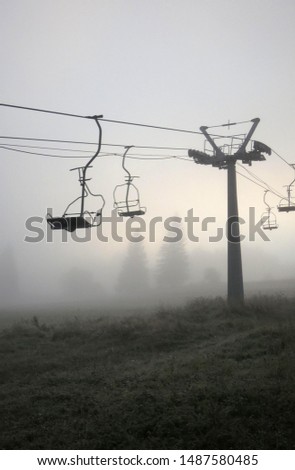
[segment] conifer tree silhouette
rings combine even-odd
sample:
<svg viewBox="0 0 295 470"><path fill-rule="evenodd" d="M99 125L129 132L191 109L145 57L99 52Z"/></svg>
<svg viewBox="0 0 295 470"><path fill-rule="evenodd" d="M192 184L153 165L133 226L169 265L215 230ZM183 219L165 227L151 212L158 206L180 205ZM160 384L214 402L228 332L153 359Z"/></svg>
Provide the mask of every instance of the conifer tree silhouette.
<svg viewBox="0 0 295 470"><path fill-rule="evenodd" d="M144 245L142 242L129 242L125 259L123 261L120 273L119 274L117 282L117 289L119 293L128 296L134 296L143 295L148 293L150 285L149 278L149 270L147 262L147 258Z"/></svg>
<svg viewBox="0 0 295 470"><path fill-rule="evenodd" d="M156 286L159 291L176 290L181 290L187 282L189 278L189 265L188 258L183 240L172 242L163 242L159 254L159 259L156 268L156 273L155 278L156 282Z"/></svg>

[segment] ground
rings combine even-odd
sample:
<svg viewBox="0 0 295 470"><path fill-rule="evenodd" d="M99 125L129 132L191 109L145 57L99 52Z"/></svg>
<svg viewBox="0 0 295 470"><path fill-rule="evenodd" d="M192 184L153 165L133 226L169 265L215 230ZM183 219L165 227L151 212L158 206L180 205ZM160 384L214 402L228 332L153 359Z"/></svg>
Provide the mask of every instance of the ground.
<svg viewBox="0 0 295 470"><path fill-rule="evenodd" d="M98 315L87 320L81 316L63 321L43 321L41 313L4 329L0 332L1 376L0 403L1 408L0 443L2 449L235 449L294 449L295 411L295 300L281 297L261 297L248 300L244 307L228 307L222 299L211 300L199 299L181 308L166 308L154 313L119 317Z"/></svg>

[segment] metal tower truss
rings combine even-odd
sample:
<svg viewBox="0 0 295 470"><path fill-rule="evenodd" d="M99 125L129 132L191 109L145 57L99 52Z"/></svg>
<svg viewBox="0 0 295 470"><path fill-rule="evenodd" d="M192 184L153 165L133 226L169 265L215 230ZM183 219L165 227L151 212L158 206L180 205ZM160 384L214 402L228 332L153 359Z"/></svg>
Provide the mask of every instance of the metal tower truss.
<svg viewBox="0 0 295 470"><path fill-rule="evenodd" d="M265 159L264 153L271 155L271 149L266 145L258 141L251 141L251 138L260 120L259 118L251 119L252 125L247 134L236 134L228 136L211 136L208 132L209 127L203 126L199 128L206 138L203 151L191 149L188 151L188 155L194 159L195 163L200 164L211 165L220 169L227 168L229 162L240 160L245 164L252 165L252 161L264 161ZM229 123L227 126L235 125L240 123ZM248 143L250 148L246 150ZM225 126L224 124L219 127Z"/></svg>
<svg viewBox="0 0 295 470"><path fill-rule="evenodd" d="M227 169L228 179L228 209L227 228L228 250L228 298L229 302L244 302L244 293L240 237L236 177L236 163L239 159L243 164L251 165L253 161L265 161L265 154L271 155L271 149L266 145L258 141L251 141L252 136L260 122L260 118L255 118L250 121L231 123L208 127L203 125L200 129L205 137L205 142L204 151L190 149L188 152L189 157L193 158L196 164L208 165L222 169ZM226 127L230 130L230 126L237 125L247 123L252 123L251 127L247 134L221 135L214 134L210 135L208 130L214 127ZM208 150L208 144L211 146Z"/></svg>

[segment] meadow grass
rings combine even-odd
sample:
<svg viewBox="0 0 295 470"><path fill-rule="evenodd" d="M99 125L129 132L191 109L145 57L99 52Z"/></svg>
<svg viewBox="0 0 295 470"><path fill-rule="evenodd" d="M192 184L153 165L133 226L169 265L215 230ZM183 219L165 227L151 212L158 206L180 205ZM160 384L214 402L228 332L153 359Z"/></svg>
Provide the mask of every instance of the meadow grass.
<svg viewBox="0 0 295 470"><path fill-rule="evenodd" d="M294 449L295 413L295 300L281 297L260 297L251 299L242 307L230 307L221 299L198 299L181 308L162 308L157 313L119 318L103 316L86 320L80 317L57 323L43 322L41 314L25 321L20 321L0 332L1 376L0 400L1 404L0 441L2 449Z"/></svg>

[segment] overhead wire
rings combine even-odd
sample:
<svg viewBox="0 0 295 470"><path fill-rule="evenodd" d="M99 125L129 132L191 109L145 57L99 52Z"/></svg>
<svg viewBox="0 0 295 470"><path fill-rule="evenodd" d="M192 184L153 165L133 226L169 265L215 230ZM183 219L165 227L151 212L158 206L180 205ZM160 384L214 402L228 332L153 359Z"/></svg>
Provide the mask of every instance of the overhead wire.
<svg viewBox="0 0 295 470"><path fill-rule="evenodd" d="M37 138L31 137L9 136L0 136L0 139L14 140L18 140L38 142L43 142L60 143L69 144L92 145L97 145L97 142L81 141L54 139ZM187 151L190 149L187 147L155 146L149 145L133 145L134 148L143 149L167 150L183 151ZM116 147L120 147L124 148L128 145L124 144L112 143L103 143L102 146Z"/></svg>
<svg viewBox="0 0 295 470"><path fill-rule="evenodd" d="M284 198L285 197L278 192L280 191L278 191L271 186L259 177L254 173L244 166L238 163L236 164L241 168L246 171L253 177L258 181L268 187L269 189L270 190L279 197L282 198Z"/></svg>
<svg viewBox="0 0 295 470"><path fill-rule="evenodd" d="M140 127L150 128L175 132L185 133L202 135L202 132L198 131L189 130L185 129L168 127L155 125L139 123L132 122L119 120L115 120L111 119L101 118L100 121L119 124L135 126Z"/></svg>
<svg viewBox="0 0 295 470"><path fill-rule="evenodd" d="M0 145L0 149L31 155L43 156L45 157L67 159L82 159L89 158L89 156L81 155L58 155L41 152L32 151L24 150L12 146ZM160 160L177 159L189 161L191 162L191 160L182 156L172 155L136 154L134 155L128 155L127 158L141 160ZM104 152L99 156L102 157L115 156L122 157L122 155L117 153L109 152ZM64 149L51 148L47 148L55 151L59 150L64 151L79 151L83 152L82 150Z"/></svg>
<svg viewBox="0 0 295 470"><path fill-rule="evenodd" d="M7 142L0 144L1 147L22 148L38 149L45 150L64 151L78 152L85 153L94 153L90 150L76 149L71 148L53 147L42 146L30 145L16 144L6 143Z"/></svg>
<svg viewBox="0 0 295 470"><path fill-rule="evenodd" d="M37 146L29 145L4 143L6 145L0 145L0 148L7 150L34 155L56 158L70 159L73 158L79 159L88 157L83 155L79 156L75 155L72 156L68 155L57 155L40 152L36 152L20 150L20 148L29 148L59 151L67 151L86 153L91 153L91 150L54 147ZM172 158L191 162L191 159L182 156L174 155L137 154L135 155L128 155L127 157L131 159L146 160L167 160ZM95 142L76 141L72 141L56 139L48 139L30 138L22 137L0 136L0 138L11 140L40 141L62 143L67 143L84 144L95 145ZM283 199L284 197L267 183L242 165L237 164L246 171L253 177L267 187L272 190L272 193ZM183 150L187 150L186 148L180 147L149 146L134 146L134 148L144 149ZM117 154L113 152L105 152L100 156L122 156L121 154ZM102 144L106 146L123 147L125 146L122 144Z"/></svg>
<svg viewBox="0 0 295 470"><path fill-rule="evenodd" d="M75 155L71 156L65 155L57 155L45 153L28 151L24 150L7 147L0 145L0 148L10 151L12 151L25 154L32 155L42 156L46 157L64 159L78 159L85 158L89 159L89 156L84 156L86 155L81 156ZM103 154L102 154L98 156L100 157L107 156Z"/></svg>
<svg viewBox="0 0 295 470"><path fill-rule="evenodd" d="M74 158L79 159L84 158L84 159L89 157L85 156L67 156L48 154L36 152L32 152L18 149L9 148L4 146L0 146L1 148L12 151L33 155L44 156L48 156L52 158L57 158L70 159ZM164 160L177 159L192 162L192 160L184 157L178 156L162 156L154 157L148 156L150 157L134 155L129 155L128 157L129 159L144 160ZM238 171L235 172L239 175L265 190L269 190L273 194L281 199L286 199L276 191L267 183L261 180L262 184L250 178L243 174ZM122 154L108 153L106 154L104 153L99 156L99 158L110 156L115 156L122 157ZM255 175L252 176L257 178L255 179L260 179Z"/></svg>
<svg viewBox="0 0 295 470"><path fill-rule="evenodd" d="M237 164L245 170L251 175L259 181L266 185L268 190L282 200L290 201L289 200L289 199L281 194L271 186L260 178L252 172L243 166L239 164ZM289 168L293 168L293 164L290 163L283 157L277 152L273 149L271 148L272 153L273 153L279 158L286 164L287 164Z"/></svg>
<svg viewBox="0 0 295 470"><path fill-rule="evenodd" d="M176 132L187 133L192 134L203 135L202 131L191 130L187 129L178 128L148 124L135 122L115 119L104 118L103 115L95 115L91 116L87 115L82 115L71 113L67 113L54 110L50 110L42 108L29 107L5 103L0 103L0 106L4 107L30 111L43 113L57 115L79 118L84 119L91 119L98 118L100 121L118 124L134 126L163 130ZM235 125L248 123L254 120L247 120L245 121L233 122L229 122L224 124L211 126L203 126L204 128L209 129L221 127L229 127ZM290 163L285 160L282 156L272 149L273 152L283 161L290 166ZM213 134L210 135L213 137L227 138L229 136L224 136ZM75 143L72 141L68 141L68 142Z"/></svg>
<svg viewBox="0 0 295 470"><path fill-rule="evenodd" d="M237 174L250 181L254 184L260 187L266 191L267 190L271 193L273 194L281 200L287 200L287 198L281 195L274 190L266 183L263 185L254 180L243 174L238 171L236 171Z"/></svg>
<svg viewBox="0 0 295 470"><path fill-rule="evenodd" d="M90 145L97 145L97 142L81 141L68 140L56 139L39 138L31 137L10 136L9 136L0 136L0 139L15 140L31 141L38 142L45 142L60 143L71 144ZM108 146L114 146L123 147L126 145L120 144L103 144L101 145Z"/></svg>
<svg viewBox="0 0 295 470"><path fill-rule="evenodd" d="M102 115L98 116L100 121L118 124L134 126L141 127L177 132L195 134L202 134L202 131L198 131L176 128L156 125L140 123L121 120L109 119L105 118L104 119ZM88 116L62 112L50 110L39 108L28 107L22 106L3 103L0 103L0 106L10 108L25 110L43 113L72 117L86 119L93 119L95 116Z"/></svg>
<svg viewBox="0 0 295 470"><path fill-rule="evenodd" d="M0 103L0 106L4 107L31 111L36 112L86 119L99 118L100 121L118 124L149 128L169 131L202 135L204 132L178 128L169 127L119 120L105 118L101 115L97 116L88 116L38 108L28 107L4 103ZM13 147L12 145L7 144L0 146L2 149L34 155L45 156L53 158L88 158L84 156L74 156L56 155L38 152L28 151ZM35 141L80 144L86 144L91 145L97 143L87 142L69 141L54 139L50 139L28 138L0 136L0 138ZM255 184L266 189L265 186L274 194L278 197L282 197L281 195L263 180L252 173L252 175L257 181L253 180L239 172L236 173L251 181ZM192 160L179 156L142 156L130 155L129 158L144 159L168 159L175 158L190 161ZM243 121L231 123L231 122L217 126L208 126L206 129L217 127L229 127L233 125L242 124L251 122L251 120ZM141 146L132 146L135 148L167 149L172 150L173 148L163 147ZM284 158L272 149L273 153L276 155L285 163L290 167L292 165ZM123 147L121 144L104 144L104 146ZM53 149L57 151L71 151L68 149ZM225 136L220 136L211 134L215 137L223 137ZM176 148L183 150L188 150L183 148ZM85 150L81 150L81 153L85 153ZM246 170L251 175L250 171L246 169ZM79 150L70 150L74 152Z"/></svg>
<svg viewBox="0 0 295 470"><path fill-rule="evenodd" d="M283 157L279 154L273 149L270 150L277 156L285 163L290 167L291 167L291 164Z"/></svg>
<svg viewBox="0 0 295 470"><path fill-rule="evenodd" d="M5 103L0 103L0 106L10 108L18 109L36 112L49 114L66 116L68 117L72 117L86 119L92 119L95 117L93 116L78 115L76 114L68 113L57 111L50 110L39 108L27 107L18 105L14 105Z"/></svg>
<svg viewBox="0 0 295 470"><path fill-rule="evenodd" d="M244 178L250 181L254 184L266 190L267 188L261 184L254 180L243 174L238 171L235 172ZM269 191L272 192L274 191Z"/></svg>
<svg viewBox="0 0 295 470"><path fill-rule="evenodd" d="M126 158L133 157L157 157L162 158L160 157L167 158L172 158L177 157L186 158L181 155L172 155L169 153L168 155L162 154L155 154L153 153L149 154L145 153L141 153L135 152L135 153L126 155ZM106 151L103 153L110 155L122 156L122 154L120 153L110 152L106 152Z"/></svg>

